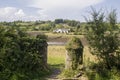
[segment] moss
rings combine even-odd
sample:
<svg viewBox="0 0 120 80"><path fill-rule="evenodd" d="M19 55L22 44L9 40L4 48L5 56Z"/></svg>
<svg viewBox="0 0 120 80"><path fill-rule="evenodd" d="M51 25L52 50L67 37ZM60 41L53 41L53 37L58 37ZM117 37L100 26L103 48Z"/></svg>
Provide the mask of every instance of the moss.
<svg viewBox="0 0 120 80"><path fill-rule="evenodd" d="M70 59L72 64L71 63L71 67L73 70L77 69L78 65L81 64L82 64L83 54L83 47L82 43L79 38L74 37L71 39L70 40L67 44L66 47L65 47L68 53L66 54L68 55ZM68 63L68 65L69 65L69 64Z"/></svg>
<svg viewBox="0 0 120 80"><path fill-rule="evenodd" d="M73 49L73 50L78 49L83 47L83 46L79 38L75 37L74 37L70 39L66 46L67 51L68 50Z"/></svg>

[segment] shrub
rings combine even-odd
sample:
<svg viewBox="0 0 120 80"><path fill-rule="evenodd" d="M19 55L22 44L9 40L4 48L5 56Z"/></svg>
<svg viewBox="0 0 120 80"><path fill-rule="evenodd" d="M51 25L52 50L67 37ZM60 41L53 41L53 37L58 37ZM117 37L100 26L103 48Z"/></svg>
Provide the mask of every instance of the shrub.
<svg viewBox="0 0 120 80"><path fill-rule="evenodd" d="M19 30L15 29L4 29L0 34L1 35L3 35L0 38L2 38L1 41L3 41L1 45L0 43L0 79L5 80L31 80L37 77L40 77L46 74L46 72L50 72L49 71L46 64L45 66L45 64L44 57L42 52L44 49L44 47L47 47L47 44L45 36L40 36L40 35L35 38L31 38L26 35L22 35L26 33L24 33Z"/></svg>

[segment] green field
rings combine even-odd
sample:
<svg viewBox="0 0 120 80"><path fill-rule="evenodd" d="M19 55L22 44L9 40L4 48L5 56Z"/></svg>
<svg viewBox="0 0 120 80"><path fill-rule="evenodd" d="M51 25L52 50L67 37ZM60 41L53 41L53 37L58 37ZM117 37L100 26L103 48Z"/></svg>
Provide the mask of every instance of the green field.
<svg viewBox="0 0 120 80"><path fill-rule="evenodd" d="M64 58L65 60L65 51L66 53L65 48L64 46L48 46L48 64L53 65L62 65L60 64L64 65L65 61Z"/></svg>

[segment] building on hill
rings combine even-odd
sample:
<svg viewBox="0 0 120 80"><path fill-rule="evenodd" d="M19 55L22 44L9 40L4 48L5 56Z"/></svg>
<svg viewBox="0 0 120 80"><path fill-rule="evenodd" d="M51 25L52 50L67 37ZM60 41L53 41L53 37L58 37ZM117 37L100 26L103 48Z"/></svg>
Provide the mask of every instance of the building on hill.
<svg viewBox="0 0 120 80"><path fill-rule="evenodd" d="M52 31L55 33L69 33L70 31L70 29L57 29Z"/></svg>

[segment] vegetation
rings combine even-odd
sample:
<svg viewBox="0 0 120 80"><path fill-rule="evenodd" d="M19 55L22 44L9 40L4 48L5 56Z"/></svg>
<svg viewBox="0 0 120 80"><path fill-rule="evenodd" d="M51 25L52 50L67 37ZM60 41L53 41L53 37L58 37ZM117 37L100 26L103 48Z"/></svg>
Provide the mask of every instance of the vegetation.
<svg viewBox="0 0 120 80"><path fill-rule="evenodd" d="M27 22L21 21L7 22L0 22L0 25L12 27L15 26L13 27L18 27L22 29L22 30L33 31L52 31L57 28L60 28L56 26L62 26L62 28L67 28L65 27L72 29L70 28L74 28L75 29L79 24L80 26L80 22L79 21L71 20L56 19L53 21L37 21L33 22L35 21Z"/></svg>
<svg viewBox="0 0 120 80"><path fill-rule="evenodd" d="M83 46L79 38L74 37L67 43L66 47L68 58L69 61L70 59L70 63L69 63L65 65L69 66L67 69L77 70L78 66L83 63Z"/></svg>
<svg viewBox="0 0 120 80"><path fill-rule="evenodd" d="M25 33L18 29L12 28L8 28L0 27L0 79L3 80L31 80L39 78L44 75L48 73L49 71L47 67L47 65L45 65L45 62L43 58L44 58L42 52L46 43L46 40L44 36L36 36L36 38L32 38L28 37Z"/></svg>
<svg viewBox="0 0 120 80"><path fill-rule="evenodd" d="M96 75L97 77L98 78L98 76L102 75L102 78L103 80L105 76L107 78L110 79L108 78L115 79L111 77L114 77L112 76L111 75L117 75L111 71L113 70L113 68L117 69L116 72L117 70L116 74L117 73L120 68L120 55L119 57L120 53L119 51L120 49L120 44L117 42L120 42L119 36L120 32L120 30L117 25L117 21L116 17L117 18L115 10L111 11L106 18L103 11L103 13L100 11L97 12L95 9L92 9L92 14L91 12L92 18L91 20L88 20L87 28L87 32L88 32L86 36L88 40L90 45L90 49L92 54L96 55L99 61L99 64L97 64L92 68L97 70L95 71L98 72L99 75ZM95 80L101 80L100 78L98 79ZM91 80L93 80L92 78ZM107 21L104 21L105 20ZM110 75L109 74L110 72Z"/></svg>
<svg viewBox="0 0 120 80"><path fill-rule="evenodd" d="M50 77L52 73L53 74L57 77L60 78L64 76L60 76L61 72L64 70L65 60L65 56L66 54L65 53L66 51L64 46L57 46L59 45L55 46L57 45L51 45L53 46L48 46L48 64L50 68L51 74L50 73Z"/></svg>
<svg viewBox="0 0 120 80"><path fill-rule="evenodd" d="M64 65L65 63L65 56L66 54L65 53L66 51L64 46L58 46L52 45L54 46L48 46L48 64L53 65ZM54 55L54 56L53 57L53 55Z"/></svg>
<svg viewBox="0 0 120 80"><path fill-rule="evenodd" d="M82 70L84 74L81 76L86 75L85 77L88 77L89 80L106 80L111 79L116 80L120 80L120 42L120 25L117 21L117 17L115 9L108 14L107 15L103 12L92 9L91 15L91 19L88 19L86 23L79 23L81 22L75 20L61 19L56 19L53 21L30 21L26 22L22 21L6 22L0 22L0 80L39 80L46 75L54 73L54 70L59 69L63 71L61 75L59 76L66 77L75 77L76 74L80 73ZM68 52L68 56L69 54L72 58L72 65L71 69L64 70L65 64L66 49ZM49 46L47 45L47 39L52 42L56 41L61 42L67 42L71 37L75 37L77 38L72 38L66 45L66 47L62 46ZM55 30L60 28L61 29L70 29L71 33L66 34L52 33L54 29ZM46 59L42 56L44 56L42 53L46 51L43 49L48 46L48 58L46 65L45 63ZM83 53L83 64L80 58L80 52ZM48 37L42 34L40 33L45 33ZM81 68L80 64L81 62L82 64L82 68ZM48 66L47 67L47 63L50 65ZM84 51L83 48L83 44L84 46ZM88 40L89 44L87 44ZM52 73L50 73L51 69ZM89 50L88 48L89 45ZM89 51L90 48L90 53ZM87 41L86 40L87 37Z"/></svg>

